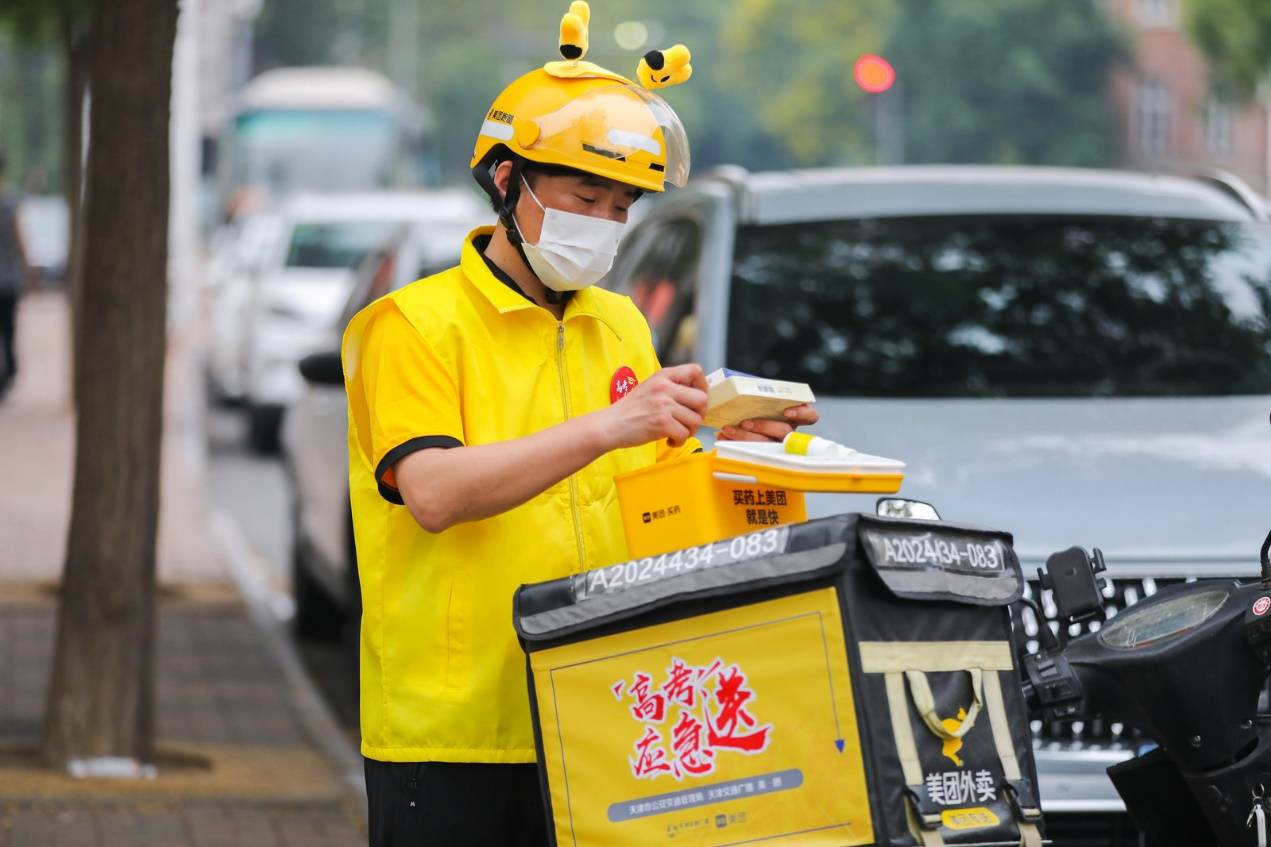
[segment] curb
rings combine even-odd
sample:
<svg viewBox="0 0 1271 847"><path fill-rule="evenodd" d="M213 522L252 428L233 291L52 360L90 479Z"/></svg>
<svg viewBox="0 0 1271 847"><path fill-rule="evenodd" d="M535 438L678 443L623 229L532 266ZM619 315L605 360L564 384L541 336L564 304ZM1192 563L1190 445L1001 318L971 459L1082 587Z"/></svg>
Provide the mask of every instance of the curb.
<svg viewBox="0 0 1271 847"><path fill-rule="evenodd" d="M282 613L289 608L290 598L271 590L253 561L257 558L235 520L223 511L214 510L209 519L209 532L212 543L243 598L251 621L261 635L264 647L280 667L303 732L339 775L346 794L365 826L368 814L363 759L348 740L334 715L322 698L305 670L292 642Z"/></svg>
<svg viewBox="0 0 1271 847"><path fill-rule="evenodd" d="M282 671L283 679L304 735L338 775L351 806L359 816L363 831L367 829L368 815L363 759L349 742L337 720L310 679L291 640L286 622L295 609L291 596L272 590L263 574L267 570L256 565L259 557L252 549L239 525L229 514L212 506L208 492L206 419L208 412L198 364L206 339L194 315L186 315L182 324L192 342L175 350L170 365L180 371L176 381L178 396L172 399L186 425L182 427L180 449L205 498L206 532L212 553L224 567L245 603L250 621L260 635L264 648Z"/></svg>

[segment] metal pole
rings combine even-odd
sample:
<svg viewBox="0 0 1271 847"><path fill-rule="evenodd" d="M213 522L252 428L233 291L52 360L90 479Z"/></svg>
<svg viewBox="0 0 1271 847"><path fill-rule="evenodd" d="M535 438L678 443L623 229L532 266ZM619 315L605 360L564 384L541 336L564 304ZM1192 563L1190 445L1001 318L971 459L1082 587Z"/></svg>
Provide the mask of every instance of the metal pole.
<svg viewBox="0 0 1271 847"><path fill-rule="evenodd" d="M170 133L170 192L168 265L169 285L169 324L181 327L192 315L197 294L198 268L199 197L200 193L199 162L200 155L198 45L199 0L181 0L173 56Z"/></svg>
<svg viewBox="0 0 1271 847"><path fill-rule="evenodd" d="M899 164L905 161L902 96L899 81L886 91L872 96L874 100L876 164Z"/></svg>
<svg viewBox="0 0 1271 847"><path fill-rule="evenodd" d="M873 132L874 140L874 162L875 166L884 164L884 154L883 150L884 138L884 121L882 96L881 92L868 95L872 101Z"/></svg>

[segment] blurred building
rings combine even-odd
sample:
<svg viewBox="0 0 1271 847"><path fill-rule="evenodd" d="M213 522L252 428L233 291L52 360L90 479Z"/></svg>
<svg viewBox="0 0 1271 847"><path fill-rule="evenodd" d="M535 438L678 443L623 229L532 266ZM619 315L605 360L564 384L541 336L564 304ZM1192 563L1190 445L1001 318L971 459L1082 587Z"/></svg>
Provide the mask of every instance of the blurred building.
<svg viewBox="0 0 1271 847"><path fill-rule="evenodd" d="M1133 40L1134 68L1119 72L1113 80L1112 95L1119 120L1120 164L1133 169L1185 172L1216 168L1232 172L1262 194L1271 194L1271 116L1266 103L1229 104L1216 97L1210 88L1208 64L1186 33L1186 0L1108 0L1109 10L1124 23Z"/></svg>

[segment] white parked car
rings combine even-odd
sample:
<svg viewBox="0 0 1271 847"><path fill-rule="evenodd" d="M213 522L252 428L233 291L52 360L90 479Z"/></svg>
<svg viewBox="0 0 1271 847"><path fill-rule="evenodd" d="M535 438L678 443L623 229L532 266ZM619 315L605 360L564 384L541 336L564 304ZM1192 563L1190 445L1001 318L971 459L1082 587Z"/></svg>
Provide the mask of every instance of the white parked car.
<svg viewBox="0 0 1271 847"><path fill-rule="evenodd" d="M281 213L282 229L268 256L256 272L244 324L246 330L242 352L242 393L249 420L249 438L253 447L264 452L276 448L282 411L299 397L304 383L296 365L301 358L328 345L331 331L354 286L354 270L368 254L403 227L435 225L449 232L488 215L474 194L456 191L299 196L287 203Z"/></svg>
<svg viewBox="0 0 1271 847"><path fill-rule="evenodd" d="M382 295L457 263L463 238L471 228L491 220L489 210L474 218L443 219L403 228L368 257L357 271L357 280L339 319L330 327L322 350L303 359L298 367L307 384L299 399L289 408L282 426L282 453L291 492L293 535L292 555L293 587L296 603L295 630L304 637L338 637L348 622L356 620L358 593L348 495L347 416L339 349L342 330L355 312Z"/></svg>
<svg viewBox="0 0 1271 847"><path fill-rule="evenodd" d="M204 306L207 334L205 373L210 399L223 404L242 402L244 392L246 334L255 281L264 264L276 251L276 244L282 233L282 220L277 212L263 211L245 217L217 232L209 247L210 256L205 277Z"/></svg>

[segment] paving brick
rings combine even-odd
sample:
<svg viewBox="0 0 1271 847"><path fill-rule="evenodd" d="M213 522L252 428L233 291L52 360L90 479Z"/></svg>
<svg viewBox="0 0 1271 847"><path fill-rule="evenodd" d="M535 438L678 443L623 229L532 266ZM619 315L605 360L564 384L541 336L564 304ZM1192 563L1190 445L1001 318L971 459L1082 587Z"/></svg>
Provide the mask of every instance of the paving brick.
<svg viewBox="0 0 1271 847"><path fill-rule="evenodd" d="M71 801L5 806L5 786L0 783L0 847L300 847L354 847L365 843L365 836L350 811L327 802L271 806L266 798L211 803L193 801L85 804ZM159 746L199 743L288 749L308 744L281 676L258 651L234 650L209 658L219 643L251 642L251 624L243 611L229 615L188 606L159 607L162 632L201 632L194 641L160 641L160 671L174 665L190 670L195 681L164 679L159 683ZM16 670L11 663L16 651L0 648L0 738L38 739L47 674ZM51 660L54 635L52 606L20 609L0 604L0 636L21 628L28 641L23 649L28 661L46 665Z"/></svg>
<svg viewBox="0 0 1271 847"><path fill-rule="evenodd" d="M158 557L160 592L156 665L158 742L161 750L191 745L235 745L295 751L309 746L282 673L232 589L232 582L210 551L205 530L206 498L201 458L179 448L190 435L189 397L202 389L180 333L174 333L168 361ZM75 423L69 407L65 300L59 292L28 297L18 314L18 345L24 371L0 408L0 465L9 479L22 479L23 485L0 486L0 740L32 744L39 738L56 627L55 595L46 590L60 579L69 512ZM285 800L226 790L215 799L118 793L85 798L81 786L64 796L16 792L0 773L0 847L352 847L366 843L360 820L329 796L300 803L293 792Z"/></svg>

